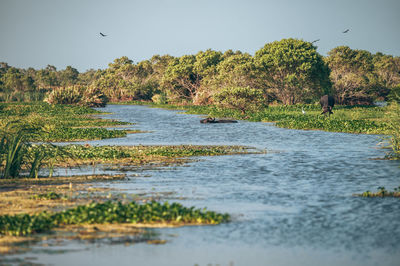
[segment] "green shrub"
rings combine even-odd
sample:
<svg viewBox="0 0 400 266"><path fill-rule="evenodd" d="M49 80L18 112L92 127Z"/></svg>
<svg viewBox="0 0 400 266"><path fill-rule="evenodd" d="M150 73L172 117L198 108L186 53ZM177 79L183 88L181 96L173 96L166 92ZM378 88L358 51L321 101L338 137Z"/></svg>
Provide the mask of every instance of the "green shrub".
<svg viewBox="0 0 400 266"><path fill-rule="evenodd" d="M214 95L214 100L216 105L221 107L233 109L240 110L243 114L249 111L252 112L258 111L259 109L263 108L266 102L261 91L257 89L253 89L249 87L228 87L223 89Z"/></svg>
<svg viewBox="0 0 400 266"><path fill-rule="evenodd" d="M166 95L162 93L163 94L156 94L151 98L154 103L159 104L165 104L167 103L167 99Z"/></svg>
<svg viewBox="0 0 400 266"><path fill-rule="evenodd" d="M92 86L88 87L76 86L70 86L68 87L60 87L55 89L49 93L45 100L47 102L50 104L62 104L77 105L93 107L104 107L108 101L107 97L99 88Z"/></svg>
<svg viewBox="0 0 400 266"><path fill-rule="evenodd" d="M389 94L388 96L388 100L391 102L396 102L400 104L400 84L396 86L391 89Z"/></svg>
<svg viewBox="0 0 400 266"><path fill-rule="evenodd" d="M71 86L67 87L61 87L57 88L50 92L44 101L50 104L66 104L77 105L81 102L83 91L83 87L79 86Z"/></svg>
<svg viewBox="0 0 400 266"><path fill-rule="evenodd" d="M102 89L93 86L89 86L88 88L83 91L83 95L81 100L79 104L84 106L93 107L105 107L108 101L109 101L107 96L100 90Z"/></svg>

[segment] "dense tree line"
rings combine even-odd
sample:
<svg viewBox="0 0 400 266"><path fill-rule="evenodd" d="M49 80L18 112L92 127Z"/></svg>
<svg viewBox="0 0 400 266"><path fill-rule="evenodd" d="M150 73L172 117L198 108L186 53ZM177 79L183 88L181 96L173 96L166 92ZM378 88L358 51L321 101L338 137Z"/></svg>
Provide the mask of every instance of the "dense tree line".
<svg viewBox="0 0 400 266"><path fill-rule="evenodd" d="M89 98L96 93L101 93L103 98L113 101L150 100L162 103L201 104L214 104L227 106L244 111L274 102L289 105L300 103L312 103L317 101L322 94L334 94L339 104L372 104L374 100L385 100L398 97L400 93L400 58L380 53L373 54L364 50L355 50L345 46L335 47L324 57L316 51L317 47L311 43L296 39L285 39L267 44L256 52L254 56L247 53L229 50L224 53L212 50L201 51L194 55L186 55L178 57L154 55L151 59L135 63L127 57L116 58L106 70L91 70L81 73L71 66L59 71L53 66L48 66L44 69L36 70L32 68L22 69L12 67L5 63L0 63L0 97L2 101L21 100L39 100L44 94L57 90L57 97L62 97L64 91L81 93L90 89ZM79 88L71 91L70 87Z"/></svg>

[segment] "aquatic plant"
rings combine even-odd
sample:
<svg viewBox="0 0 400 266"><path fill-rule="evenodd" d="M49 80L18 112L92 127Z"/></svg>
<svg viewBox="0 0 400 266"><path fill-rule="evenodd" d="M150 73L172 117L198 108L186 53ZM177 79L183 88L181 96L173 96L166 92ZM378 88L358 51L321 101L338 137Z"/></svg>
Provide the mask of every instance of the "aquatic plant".
<svg viewBox="0 0 400 266"><path fill-rule="evenodd" d="M400 197L400 185L398 188L394 188L394 191L387 191L385 187L381 186L379 187L377 192L366 191L361 194L355 194L355 196L368 197Z"/></svg>
<svg viewBox="0 0 400 266"><path fill-rule="evenodd" d="M0 104L0 128L10 121L24 121L28 124L43 128L42 139L33 139L36 141L68 141L100 139L108 138L123 137L127 134L127 130L110 130L102 127L126 125L130 123L96 118L89 115L102 113L87 107L60 105L51 105L44 103Z"/></svg>
<svg viewBox="0 0 400 266"><path fill-rule="evenodd" d="M5 128L0 131L0 158L1 174L1 178L13 178L18 177L21 169L23 165L28 161L26 156L28 147L31 145L29 141L34 137L39 134L39 129L25 124L15 122L13 123L8 123ZM36 156L36 161L38 159Z"/></svg>
<svg viewBox="0 0 400 266"><path fill-rule="evenodd" d="M53 191L50 191L50 192L39 194L35 194L37 195L32 196L32 199L43 200L43 199L48 200L54 200L61 199L63 197L62 195L57 193Z"/></svg>
<svg viewBox="0 0 400 266"><path fill-rule="evenodd" d="M155 156L173 158L195 156L207 156L231 154L243 153L247 153L251 152L249 147L239 146L212 146L190 145L166 146L100 146L78 145L71 144L63 147L64 151L68 154L67 158L71 157L75 159L86 160L100 159L109 160L114 160L126 158L130 158L136 160L144 160L154 158Z"/></svg>
<svg viewBox="0 0 400 266"><path fill-rule="evenodd" d="M174 225L197 224L217 224L229 222L230 218L229 214L221 214L203 209L196 209L193 207L187 208L178 203L171 203L166 202L162 204L158 202L151 202L143 204L139 204L133 201L129 203L115 202L108 201L103 203L92 203L87 205L83 205L60 212L54 213L43 212L31 215L26 214L8 215L0 215L0 234L20 236L47 231L55 227L67 225L115 223L148 224L170 224Z"/></svg>

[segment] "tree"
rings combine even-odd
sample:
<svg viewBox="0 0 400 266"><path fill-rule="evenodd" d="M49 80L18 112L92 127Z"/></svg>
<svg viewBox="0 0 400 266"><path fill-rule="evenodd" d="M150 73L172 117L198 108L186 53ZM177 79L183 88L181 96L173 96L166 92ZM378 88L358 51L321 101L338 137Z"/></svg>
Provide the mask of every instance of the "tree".
<svg viewBox="0 0 400 266"><path fill-rule="evenodd" d="M164 74L162 81L162 85L165 89L169 98L173 101L189 101L193 99L200 84L200 76L195 72L194 65L196 61L196 57L193 55L186 55L179 58L175 58L169 65Z"/></svg>
<svg viewBox="0 0 400 266"><path fill-rule="evenodd" d="M262 48L256 52L255 59L264 72L266 85L269 91L273 92L278 100L285 104L294 104L309 100L315 100L321 95L329 91L330 87L329 78L329 70L323 60L323 57L317 53L316 48L311 43L295 39L282 39L284 40L268 43Z"/></svg>
<svg viewBox="0 0 400 266"><path fill-rule="evenodd" d="M259 89L264 89L264 82L261 77L263 73L262 73L260 68L256 65L253 57L247 53L243 54L237 54L230 56L221 62L217 67L218 73L216 78L216 82L218 87L249 87Z"/></svg>
<svg viewBox="0 0 400 266"><path fill-rule="evenodd" d="M110 101L124 101L133 99L131 92L135 86L131 80L134 74L134 68L133 61L125 56L120 58L115 59L114 62L109 64L109 68L105 71L101 78L94 83L94 87L101 89Z"/></svg>
<svg viewBox="0 0 400 266"><path fill-rule="evenodd" d="M186 55L179 58L175 58L168 66L164 74L161 85L167 92L168 97L173 101L192 101L197 102L196 97L202 85L206 85L208 80L217 72L216 70L217 66L222 59L222 53L208 49L205 52L201 51L195 55Z"/></svg>
<svg viewBox="0 0 400 266"><path fill-rule="evenodd" d="M400 85L400 57L394 57L389 55L385 55L381 53L378 53L373 56L374 73L375 73L377 77L377 87L374 93L376 98L385 99L391 91L394 88L398 85Z"/></svg>
<svg viewBox="0 0 400 266"><path fill-rule="evenodd" d="M35 84L38 89L44 89L48 90L59 86L59 82L57 78L57 74L56 69L54 66L49 65L44 69L42 69L36 72L35 80Z"/></svg>
<svg viewBox="0 0 400 266"><path fill-rule="evenodd" d="M265 106L265 99L261 91L257 89L253 89L248 87L226 87L216 94L214 95L215 103L219 106L233 109L240 110L242 114L244 114L249 111L254 112Z"/></svg>
<svg viewBox="0 0 400 266"><path fill-rule="evenodd" d="M335 48L328 52L328 56L326 61L331 70L330 77L333 84L333 90L339 104L372 104L373 100L373 91L376 86L375 82L377 78L373 71L374 69L372 54L364 50L353 50L346 46L341 46Z"/></svg>
<svg viewBox="0 0 400 266"><path fill-rule="evenodd" d="M5 89L5 91L11 92L16 91L23 91L24 86L23 79L23 75L18 68L10 67L5 74L3 74L2 78L2 82Z"/></svg>
<svg viewBox="0 0 400 266"><path fill-rule="evenodd" d="M59 72L59 82L61 86L70 86L74 85L78 83L78 78L79 74L78 70L70 66L67 66L65 70Z"/></svg>

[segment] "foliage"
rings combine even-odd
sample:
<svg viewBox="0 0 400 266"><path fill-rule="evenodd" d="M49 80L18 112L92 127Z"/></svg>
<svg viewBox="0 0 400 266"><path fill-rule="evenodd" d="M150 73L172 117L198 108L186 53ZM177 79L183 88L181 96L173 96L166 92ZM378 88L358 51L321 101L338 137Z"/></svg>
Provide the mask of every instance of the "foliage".
<svg viewBox="0 0 400 266"><path fill-rule="evenodd" d="M53 191L52 191L45 193L41 194L37 194L33 196L32 195L32 199L41 200L57 200L62 198L63 196Z"/></svg>
<svg viewBox="0 0 400 266"><path fill-rule="evenodd" d="M71 209L56 213L51 213L43 212L31 215L26 214L8 215L0 215L0 234L20 236L47 231L55 227L65 225L84 224L107 223L129 223L136 224L140 223L151 224L157 223L184 224L217 224L229 222L230 218L229 214L220 214L211 211L196 209L193 207L189 208L185 207L178 203L171 203L166 202L163 204L156 202L152 202L144 204L138 204L135 202L124 204L120 202L113 202L109 201L104 203L93 203L76 207Z"/></svg>
<svg viewBox="0 0 400 266"><path fill-rule="evenodd" d="M0 128L10 121L24 121L28 124L43 128L41 136L43 141L65 141L76 140L101 139L115 137L121 137L126 136L127 131L123 130L110 130L98 127L107 127L130 124L129 123L110 120L97 119L90 116L89 115L102 113L93 109L82 106L56 105L50 105L46 103L36 103L26 104L0 104Z"/></svg>
<svg viewBox="0 0 400 266"><path fill-rule="evenodd" d="M372 104L373 100L371 92L376 84L374 82L377 78L373 71L374 67L372 54L364 50L353 50L346 46L341 46L335 48L329 52L326 60L331 70L330 77L333 83L333 91L336 96L338 104L348 104L352 105L357 104Z"/></svg>
<svg viewBox="0 0 400 266"><path fill-rule="evenodd" d="M64 150L67 155L75 159L86 160L100 159L109 160L114 160L126 158L130 158L142 161L143 157L160 156L172 158L194 156L208 156L228 154L233 154L247 151L247 147L237 146L204 146L190 145L168 146L85 146L72 144L64 146Z"/></svg>
<svg viewBox="0 0 400 266"><path fill-rule="evenodd" d="M376 193L369 191L364 192L361 194L355 194L355 196L368 197L400 197L400 185L399 187L394 189L394 191L388 191L384 188L386 187L378 187L378 192L374 192Z"/></svg>
<svg viewBox="0 0 400 266"><path fill-rule="evenodd" d="M182 100L187 101L191 100L195 97L197 90L200 86L200 78L199 74L195 72L195 67L196 57L193 55L186 55L179 58L174 59L169 65L164 74L162 81L162 85L166 90L168 96L170 100L174 102L178 102Z"/></svg>
<svg viewBox="0 0 400 266"><path fill-rule="evenodd" d="M227 87L214 95L215 102L217 106L228 108L237 109L241 111L243 115L248 111L255 112L259 110L265 106L265 100L261 91L257 89L253 89L249 87Z"/></svg>
<svg viewBox="0 0 400 266"><path fill-rule="evenodd" d="M386 115L390 119L388 123L388 124L390 128L390 133L391 137L389 139L389 145L392 150L390 154L389 153L388 158L400 160L400 105L396 102L392 102L388 107L387 109L388 111Z"/></svg>
<svg viewBox="0 0 400 266"><path fill-rule="evenodd" d="M14 178L18 177L22 167L27 161L26 155L28 147L32 145L29 142L30 139L38 134L38 130L35 128L27 125L15 123L8 123L2 131L0 138L1 138L0 145L0 163L2 170L1 178ZM36 154L32 167L39 167L38 163L40 160Z"/></svg>
<svg viewBox="0 0 400 266"><path fill-rule="evenodd" d="M316 52L316 48L311 43L295 39L282 39L284 40L268 43L262 48L256 52L255 59L265 73L265 81L269 89L276 97L280 101L286 105L294 104L316 99L321 95L329 91L330 86L329 77L329 70L323 60L322 56Z"/></svg>
<svg viewBox="0 0 400 266"><path fill-rule="evenodd" d="M71 86L67 87L60 87L51 91L48 95L44 102L51 104L60 104L81 105L91 107L104 107L108 101L107 97L100 89L93 86L86 87L80 86Z"/></svg>
<svg viewBox="0 0 400 266"><path fill-rule="evenodd" d="M389 94L388 97L387 97L390 102L396 102L400 104L400 84L396 86L391 89Z"/></svg>
<svg viewBox="0 0 400 266"><path fill-rule="evenodd" d="M50 92L45 100L45 102L49 103L50 104L64 104L77 105L81 102L83 91L83 87L77 86L70 86L68 87L60 87Z"/></svg>
<svg viewBox="0 0 400 266"><path fill-rule="evenodd" d="M84 106L93 107L105 107L108 101L108 99L106 95L98 88L93 86L90 86L83 90L83 94L81 100L79 104Z"/></svg>
<svg viewBox="0 0 400 266"><path fill-rule="evenodd" d="M295 39L283 39L283 40L265 44L255 55L229 50L223 53L209 49L192 55L187 55L176 58L169 55L154 55L152 58L135 63L126 56L116 59L104 70L89 70L80 74L75 68L68 66L62 70L58 70L53 66L49 65L43 69L36 70L32 68L22 69L10 66L6 63L0 63L0 101L35 101L42 100L46 92L74 86L82 87L84 91L88 91L88 95L83 97L82 103L91 106L102 106L106 97L113 102L151 100L154 95L165 95L166 101L171 103L205 105L212 104L214 94L228 87L248 87L261 90L268 103L279 102L284 104L311 103L317 100L323 94L335 94L339 104L353 105L358 104L372 104L373 100L386 100L391 91L400 84L400 58L380 53L373 55L368 51L352 49L346 46L340 46L332 49L324 59L316 51L316 47L311 43ZM334 88L331 92L331 82Z"/></svg>
<svg viewBox="0 0 400 266"><path fill-rule="evenodd" d="M166 95L162 93L163 94L156 94L152 97L152 101L157 104L165 104L167 103L167 99Z"/></svg>
<svg viewBox="0 0 400 266"><path fill-rule="evenodd" d="M373 56L374 72L376 75L377 79L375 88L372 92L375 98L381 99L385 99L390 92L397 86L397 89L400 85L400 57L394 57L390 55L385 55L381 53L377 53ZM400 95L398 99L400 100Z"/></svg>

